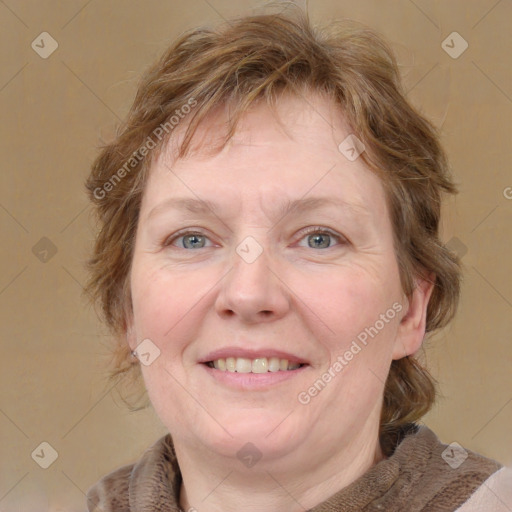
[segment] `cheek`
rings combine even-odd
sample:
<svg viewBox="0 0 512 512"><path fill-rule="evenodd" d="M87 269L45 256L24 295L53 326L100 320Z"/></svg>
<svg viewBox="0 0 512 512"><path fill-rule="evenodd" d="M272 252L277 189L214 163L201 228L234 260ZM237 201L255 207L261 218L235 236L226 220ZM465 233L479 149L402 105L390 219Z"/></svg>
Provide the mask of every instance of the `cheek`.
<svg viewBox="0 0 512 512"><path fill-rule="evenodd" d="M138 336L149 337L155 336L161 339L164 324L169 322L168 313L174 311L173 304L172 295L161 278L158 272L145 271L138 266L132 273L131 285L134 321L136 330Z"/></svg>
<svg viewBox="0 0 512 512"><path fill-rule="evenodd" d="M205 308L208 300L207 296L215 279L200 272L171 271L164 265L140 258L139 262L135 260L132 269L131 279L134 325L138 339L150 338L165 352L174 355L182 352L185 347L181 341L194 336L201 325L201 316L205 314ZM171 356L170 361L174 360Z"/></svg>
<svg viewBox="0 0 512 512"><path fill-rule="evenodd" d="M186 301L183 296L183 290L178 279L174 278L171 282L166 276L166 272L156 267L144 266L143 261L133 266L131 278L131 283L134 323L138 337L148 337L155 340L160 346L162 341L177 322L186 315Z"/></svg>
<svg viewBox="0 0 512 512"><path fill-rule="evenodd" d="M371 279L365 271L358 271L353 268L348 268L338 272L334 272L319 280L309 280L301 285L300 296L305 297L305 302L314 313L318 312L318 322L324 321L325 327L332 333L353 333L360 327L376 320L380 312L384 312L392 303L391 294L383 293L383 283L378 279Z"/></svg>
<svg viewBox="0 0 512 512"><path fill-rule="evenodd" d="M396 309L400 295L399 290L398 277L388 271L387 273L381 272L376 268L370 272L367 268L353 266L333 271L327 278L303 280L298 295L305 298L303 312L309 310L310 326L318 341L330 355L331 362L350 348L356 340L363 350L354 358L362 362L387 355L393 345L399 318Z"/></svg>

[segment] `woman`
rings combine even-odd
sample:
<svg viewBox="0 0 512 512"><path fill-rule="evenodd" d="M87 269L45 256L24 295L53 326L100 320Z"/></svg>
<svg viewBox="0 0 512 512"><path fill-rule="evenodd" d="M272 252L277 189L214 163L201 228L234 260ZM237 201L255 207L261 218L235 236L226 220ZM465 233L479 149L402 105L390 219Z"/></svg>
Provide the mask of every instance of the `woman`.
<svg viewBox="0 0 512 512"><path fill-rule="evenodd" d="M408 104L401 90L395 59L383 41L371 32L343 23L322 32L313 30L304 14L239 18L218 31L196 30L183 35L145 75L126 121L116 139L100 152L86 186L99 214L100 228L91 264L90 290L99 301L117 341L114 376L143 378L150 402L170 433L145 452L139 461L109 474L88 491L88 510L115 511L303 511L433 511L478 510L475 499L490 504L489 489L504 496L504 471L498 463L454 445L444 446L429 429L417 423L434 403L434 380L415 357L426 334L446 325L456 312L460 273L458 259L441 244L438 234L441 193L455 193L442 149L431 125Z"/></svg>

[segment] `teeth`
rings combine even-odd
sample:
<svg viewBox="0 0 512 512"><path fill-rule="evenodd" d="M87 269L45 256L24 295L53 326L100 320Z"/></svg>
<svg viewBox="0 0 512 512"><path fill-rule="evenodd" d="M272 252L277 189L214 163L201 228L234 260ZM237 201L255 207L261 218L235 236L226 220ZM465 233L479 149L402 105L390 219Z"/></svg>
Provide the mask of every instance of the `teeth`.
<svg viewBox="0 0 512 512"><path fill-rule="evenodd" d="M274 372L275 372L279 371L280 367L280 362L279 358L275 357L271 357L273 358L270 358L268 366L269 371Z"/></svg>
<svg viewBox="0 0 512 512"><path fill-rule="evenodd" d="M252 373L266 373L268 370L268 362L267 358L261 358L257 359L252 360Z"/></svg>
<svg viewBox="0 0 512 512"><path fill-rule="evenodd" d="M236 359L232 357L230 357L226 359L226 367L227 371L234 372L235 372L236 366ZM220 368L220 362L219 364L219 370ZM215 366L215 361L214 364Z"/></svg>
<svg viewBox="0 0 512 512"><path fill-rule="evenodd" d="M251 361L250 359L242 358L236 358L236 372L241 373L250 373L252 370L252 366Z"/></svg>
<svg viewBox="0 0 512 512"><path fill-rule="evenodd" d="M247 358L239 358L230 357L226 358L221 358L209 363L209 366L221 371L244 373L262 373L293 370L300 368L302 364L298 363L290 362L286 359L280 359L276 357L266 358L257 358L252 360Z"/></svg>

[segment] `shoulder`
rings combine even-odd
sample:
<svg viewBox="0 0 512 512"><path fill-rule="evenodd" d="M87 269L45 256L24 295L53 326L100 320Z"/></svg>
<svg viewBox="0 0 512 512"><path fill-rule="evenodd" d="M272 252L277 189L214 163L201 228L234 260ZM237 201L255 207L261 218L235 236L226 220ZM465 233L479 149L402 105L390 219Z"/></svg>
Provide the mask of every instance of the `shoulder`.
<svg viewBox="0 0 512 512"><path fill-rule="evenodd" d="M86 493L88 512L127 512L130 510L129 501L129 488L131 475L135 464L131 464L122 467L104 476L89 489Z"/></svg>
<svg viewBox="0 0 512 512"><path fill-rule="evenodd" d="M502 468L494 473L486 480L482 484L456 512L507 512L512 510L512 468Z"/></svg>
<svg viewBox="0 0 512 512"><path fill-rule="evenodd" d="M104 476L86 492L88 512L128 512L141 509L142 505L151 507L154 496L168 495L170 500L174 493L176 481L180 476L170 435L165 435L147 449L136 463L123 466Z"/></svg>
<svg viewBox="0 0 512 512"><path fill-rule="evenodd" d="M415 510L438 510L455 511L465 503L490 477L498 472L502 466L498 462L466 449L457 443L446 444L440 441L434 433L424 425L404 438L397 448L394 457L400 465L402 491L406 492L418 505Z"/></svg>

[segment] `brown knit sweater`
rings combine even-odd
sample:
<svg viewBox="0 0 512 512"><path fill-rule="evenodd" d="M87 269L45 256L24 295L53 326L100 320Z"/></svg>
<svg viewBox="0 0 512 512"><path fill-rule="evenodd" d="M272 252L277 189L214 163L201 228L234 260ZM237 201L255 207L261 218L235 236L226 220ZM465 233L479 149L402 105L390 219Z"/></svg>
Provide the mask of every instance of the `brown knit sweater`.
<svg viewBox="0 0 512 512"><path fill-rule="evenodd" d="M453 453L448 449L443 458L442 454L447 449L426 426L411 428L389 458L381 461L352 483L309 511L312 512L453 512L466 502L488 477L500 469L500 464L470 451L462 464L454 469L446 462ZM137 463L122 467L106 476L88 490L87 495L89 512L179 512L179 494L181 483L181 476L170 434L163 437L144 453Z"/></svg>

